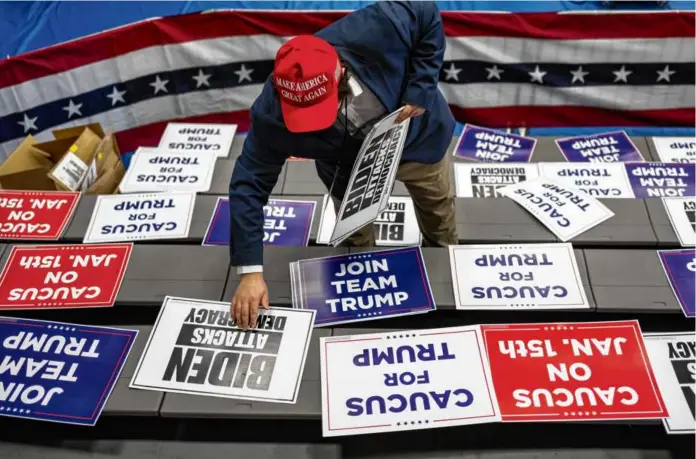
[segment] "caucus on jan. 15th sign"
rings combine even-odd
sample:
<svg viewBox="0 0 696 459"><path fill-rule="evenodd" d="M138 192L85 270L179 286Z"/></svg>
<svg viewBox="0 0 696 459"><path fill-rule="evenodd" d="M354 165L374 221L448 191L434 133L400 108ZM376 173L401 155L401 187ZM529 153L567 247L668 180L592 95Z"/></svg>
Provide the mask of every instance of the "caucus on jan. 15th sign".
<svg viewBox="0 0 696 459"><path fill-rule="evenodd" d="M80 192L44 191L0 190L0 238L14 240L57 240L62 234L69 222L77 205L80 196Z"/></svg>
<svg viewBox="0 0 696 459"><path fill-rule="evenodd" d="M196 197L196 193L186 193L169 192L165 193L130 194L122 195L98 195L83 242L89 243L135 241L136 240L183 239L188 237Z"/></svg>
<svg viewBox="0 0 696 459"><path fill-rule="evenodd" d="M416 247L403 248L304 260L290 264L293 307L300 309L309 309L317 312L316 326L324 326L435 311L435 306L420 248Z"/></svg>
<svg viewBox="0 0 696 459"><path fill-rule="evenodd" d="M500 421L500 414L478 325L474 326L404 332L396 332L321 338L320 353L322 388L322 415L323 433L324 437L432 428L485 423Z"/></svg>
<svg viewBox="0 0 696 459"><path fill-rule="evenodd" d="M95 425L118 379L138 332L133 330L89 326L48 321L8 318L2 317L0 321L0 415L28 419L91 426Z"/></svg>
<svg viewBox="0 0 696 459"><path fill-rule="evenodd" d="M166 297L129 387L139 389L282 403L296 403L315 315L314 311L277 308L260 311L257 328L246 330L238 329L231 314L229 302L225 303L170 297Z"/></svg>
<svg viewBox="0 0 696 459"><path fill-rule="evenodd" d="M164 133L161 138L158 148L168 149L174 151L192 152L202 154L211 154L217 157L227 157L237 129L237 125L233 124L176 123L168 123Z"/></svg>
<svg viewBox="0 0 696 459"><path fill-rule="evenodd" d="M590 307L584 288L572 246L568 243L551 243L545 244L499 245L472 245L450 246L449 250L456 309L474 309L487 310L510 309L586 309Z"/></svg>

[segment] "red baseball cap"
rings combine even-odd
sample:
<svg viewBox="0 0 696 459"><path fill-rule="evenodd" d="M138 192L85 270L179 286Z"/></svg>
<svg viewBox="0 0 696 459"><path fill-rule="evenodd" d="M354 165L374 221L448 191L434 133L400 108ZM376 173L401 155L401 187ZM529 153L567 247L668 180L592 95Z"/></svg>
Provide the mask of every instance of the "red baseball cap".
<svg viewBox="0 0 696 459"><path fill-rule="evenodd" d="M338 83L341 77L341 67L337 52L328 42L311 35L304 35L293 38L280 47L276 55L274 67L273 81L279 96L284 122L290 132L301 133L322 130L331 126L336 120L339 106L338 91Z"/></svg>

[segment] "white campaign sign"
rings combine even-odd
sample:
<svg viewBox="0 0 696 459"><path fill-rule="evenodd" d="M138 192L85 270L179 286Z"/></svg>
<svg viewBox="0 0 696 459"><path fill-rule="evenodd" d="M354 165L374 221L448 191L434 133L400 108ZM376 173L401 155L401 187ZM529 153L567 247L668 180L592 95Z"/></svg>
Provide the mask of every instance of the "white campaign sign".
<svg viewBox="0 0 696 459"><path fill-rule="evenodd" d="M272 308L260 311L257 329L243 331L237 327L230 313L229 302L216 302L182 298L166 297L130 384L130 388L280 403L296 403L315 315L315 311L284 308Z"/></svg>
<svg viewBox="0 0 696 459"><path fill-rule="evenodd" d="M170 193L129 194L125 195L98 195L96 203L83 242L89 243L118 242L140 240L175 239L188 237L196 197L196 193Z"/></svg>
<svg viewBox="0 0 696 459"><path fill-rule="evenodd" d="M546 244L504 245L449 245L450 260L456 308L470 310L531 309L588 309L590 306L585 292L572 245L568 243L550 243Z"/></svg>
<svg viewBox="0 0 696 459"><path fill-rule="evenodd" d="M374 226L377 246L400 246L421 245L421 235L412 200L407 197L393 197L389 198L387 208L377 216ZM316 244L328 244L334 229L336 217L334 204L329 195L324 195L323 210L320 222L318 236L316 240Z"/></svg>
<svg viewBox="0 0 696 459"><path fill-rule="evenodd" d="M209 153L219 157L227 157L237 130L237 125L233 124L213 124L191 123L168 123L164 133L159 144L159 148L175 151Z"/></svg>
<svg viewBox="0 0 696 459"><path fill-rule="evenodd" d="M623 163L539 163L539 170L542 177L556 182L564 186L574 187L595 198L634 198L634 194Z"/></svg>
<svg viewBox="0 0 696 459"><path fill-rule="evenodd" d="M409 126L409 119L399 123L394 122L401 110L397 110L386 117L376 124L365 139L357 156L342 203L338 212L337 222L329 242L335 246L361 228L374 221L387 206L390 197L403 150Z"/></svg>
<svg viewBox="0 0 696 459"><path fill-rule="evenodd" d="M479 326L321 338L322 420L324 437L423 429L494 422L501 420Z"/></svg>
<svg viewBox="0 0 696 459"><path fill-rule="evenodd" d="M129 167L119 186L120 193L172 191L190 191L201 192L208 191L211 185L214 168L217 157L213 155L205 155L195 152L178 152L156 148L140 147L133 156Z"/></svg>
<svg viewBox="0 0 696 459"><path fill-rule="evenodd" d="M567 241L614 216L614 213L600 202L575 188L561 185L546 178L542 178L532 181L527 181L520 184L508 186L500 189L499 193L512 199L531 213L562 241Z"/></svg>
<svg viewBox="0 0 696 459"><path fill-rule="evenodd" d="M692 332L682 332L678 333L647 333L643 334L645 344L652 368L669 415L670 416L662 420L666 430L669 434L694 434L696 430L696 424L694 400L696 396L696 335Z"/></svg>
<svg viewBox="0 0 696 459"><path fill-rule="evenodd" d="M652 139L656 149L660 161L666 163L696 163L696 138L692 137L653 137Z"/></svg>
<svg viewBox="0 0 696 459"><path fill-rule="evenodd" d="M497 190L502 187L536 179L539 175L537 164L526 164L522 163L508 164L490 164L454 163L456 196L464 198L482 198L501 197Z"/></svg>
<svg viewBox="0 0 696 459"><path fill-rule="evenodd" d="M662 201L671 223L672 227L682 246L692 246L696 245L696 198L692 197L686 198L663 198Z"/></svg>

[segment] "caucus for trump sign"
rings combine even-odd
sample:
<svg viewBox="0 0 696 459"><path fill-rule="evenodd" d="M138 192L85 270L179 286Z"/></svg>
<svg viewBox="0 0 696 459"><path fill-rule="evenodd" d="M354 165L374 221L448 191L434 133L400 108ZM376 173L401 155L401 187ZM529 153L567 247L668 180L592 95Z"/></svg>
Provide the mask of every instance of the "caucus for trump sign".
<svg viewBox="0 0 696 459"><path fill-rule="evenodd" d="M171 192L167 193L134 194L126 195L102 195L98 196L83 242L88 243L133 241L138 240L183 239L188 237L192 217L195 204L195 193L182 193Z"/></svg>
<svg viewBox="0 0 696 459"><path fill-rule="evenodd" d="M323 433L325 437L420 429L495 422L501 419L478 326L402 332L397 332L321 338L320 352L322 387L322 415Z"/></svg>
<svg viewBox="0 0 696 459"><path fill-rule="evenodd" d="M498 192L513 200L523 207L538 219L554 234L562 241L567 241L612 217L614 213L596 199L573 187L563 186L544 177L533 181L528 181L503 188Z"/></svg>
<svg viewBox="0 0 696 459"><path fill-rule="evenodd" d="M668 415L647 356L638 321L617 322L573 323L547 323L481 326L496 393L503 421L556 421L650 419L661 419Z"/></svg>
<svg viewBox="0 0 696 459"><path fill-rule="evenodd" d="M456 309L585 309L590 308L584 289L572 246L564 243L552 244L501 245L472 245L450 246L449 250Z"/></svg>
<svg viewBox="0 0 696 459"><path fill-rule="evenodd" d="M0 415L37 420L91 426L95 425L117 381L132 345L137 335L137 331L24 319L0 318Z"/></svg>
<svg viewBox="0 0 696 459"><path fill-rule="evenodd" d="M315 313L311 311L276 308L260 311L257 328L249 330L239 329L230 313L229 302L225 303L170 297L166 297L129 387L140 389L249 400L283 403L296 403Z"/></svg>
<svg viewBox="0 0 696 459"><path fill-rule="evenodd" d="M632 188L623 164L571 163L539 163L540 175L565 187L573 187L595 198L634 198Z"/></svg>
<svg viewBox="0 0 696 459"><path fill-rule="evenodd" d="M692 137L653 137L652 140L657 152L660 161L666 163L696 163L696 138Z"/></svg>
<svg viewBox="0 0 696 459"><path fill-rule="evenodd" d="M397 110L383 119L373 127L363 144L357 156L345 194L336 218L336 222L330 243L336 245L361 228L374 221L387 206L392 190L408 131L410 119L399 123L395 121L401 110Z"/></svg>
<svg viewBox="0 0 696 459"><path fill-rule="evenodd" d="M0 239L21 240L56 240L60 237L71 218L78 202L80 196L80 192L61 192L0 190Z"/></svg>
<svg viewBox="0 0 696 459"><path fill-rule="evenodd" d="M202 155L196 152L180 152L154 148L140 147L133 156L129 167L119 186L119 191L123 193L177 191L205 192L210 189L216 159L215 155Z"/></svg>
<svg viewBox="0 0 696 459"><path fill-rule="evenodd" d="M238 125L183 123L168 123L164 133L159 144L159 148L175 151L202 153L212 154L216 157L227 157L231 147Z"/></svg>
<svg viewBox="0 0 696 459"><path fill-rule="evenodd" d="M411 247L407 248L362 253L350 255L303 260L290 264L293 304L295 308L316 310L316 326L323 326L427 312L436 310L420 248Z"/></svg>
<svg viewBox="0 0 696 459"><path fill-rule="evenodd" d="M591 135L581 136L555 140L557 145L567 161L574 162L596 162L609 163L635 161L644 161L643 157L628 135L623 131L618 131Z"/></svg>
<svg viewBox="0 0 696 459"><path fill-rule="evenodd" d="M484 162L509 163L525 163L530 161L537 141L535 139L467 124L464 129L459 139L454 155L461 158Z"/></svg>

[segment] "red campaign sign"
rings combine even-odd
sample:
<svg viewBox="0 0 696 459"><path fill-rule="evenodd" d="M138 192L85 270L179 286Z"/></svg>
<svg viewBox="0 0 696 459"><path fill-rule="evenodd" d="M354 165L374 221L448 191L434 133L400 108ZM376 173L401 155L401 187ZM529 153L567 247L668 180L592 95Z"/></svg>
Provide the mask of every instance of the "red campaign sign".
<svg viewBox="0 0 696 459"><path fill-rule="evenodd" d="M11 252L0 276L0 310L31 309L52 309L113 306L124 276L132 249L132 243L118 244L21 246L13 246Z"/></svg>
<svg viewBox="0 0 696 459"><path fill-rule="evenodd" d="M61 236L75 209L80 196L80 192L61 192L0 190L0 239L25 240L56 240Z"/></svg>
<svg viewBox="0 0 696 459"><path fill-rule="evenodd" d="M481 325L484 341L490 363L492 378L503 421L567 421L590 420L657 419L668 415L648 359L638 321L618 321L616 322L495 325Z"/></svg>

